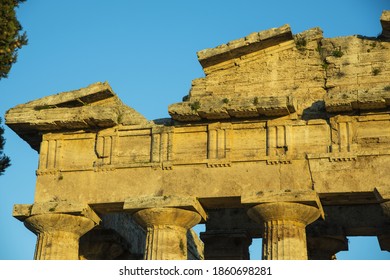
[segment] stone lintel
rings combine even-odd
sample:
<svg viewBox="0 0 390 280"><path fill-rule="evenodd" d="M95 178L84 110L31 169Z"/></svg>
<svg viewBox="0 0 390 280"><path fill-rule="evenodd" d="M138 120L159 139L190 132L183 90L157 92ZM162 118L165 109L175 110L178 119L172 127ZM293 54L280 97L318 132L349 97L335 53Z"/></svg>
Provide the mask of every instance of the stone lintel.
<svg viewBox="0 0 390 280"><path fill-rule="evenodd" d="M265 203L286 202L291 202L303 204L315 207L319 209L321 217L324 219L325 215L318 194L314 191L307 190L309 191L285 191L275 192L271 191L267 192L260 191L247 194L243 194L241 197L241 203L246 205L250 207L256 205Z"/></svg>
<svg viewBox="0 0 390 280"><path fill-rule="evenodd" d="M363 90L347 92L331 92L326 95L324 99L325 103L326 110L331 113L334 112L350 112L356 110L377 110L384 109L390 106L390 93L382 89L387 85L383 83L383 86L381 86L376 89L371 89L371 91L367 91Z"/></svg>
<svg viewBox="0 0 390 280"><path fill-rule="evenodd" d="M250 53L276 45L281 43L285 41L292 40L293 38L290 26L287 24L278 28L274 28L260 32L254 32L243 38L231 41L226 44L221 45L214 48L207 49L197 52L198 59L203 68L209 67L227 60L236 58L246 54Z"/></svg>
<svg viewBox="0 0 390 280"><path fill-rule="evenodd" d="M382 27L382 33L381 35L386 38L390 38L390 10L384 10L381 16L380 20Z"/></svg>
<svg viewBox="0 0 390 280"><path fill-rule="evenodd" d="M43 203L25 204L20 204L14 205L13 212L13 216L19 220L23 221L29 217L36 215L45 214L69 214L77 216L83 216L92 220L95 224L99 224L101 220L97 214L87 205L78 203L62 202L41 202Z"/></svg>
<svg viewBox="0 0 390 280"><path fill-rule="evenodd" d="M178 208L193 211L199 214L204 222L207 220L207 215L205 211L202 206L196 198L192 197L167 196L166 196L142 196L126 199L124 203L123 209L129 212L135 212L143 209L156 208Z"/></svg>

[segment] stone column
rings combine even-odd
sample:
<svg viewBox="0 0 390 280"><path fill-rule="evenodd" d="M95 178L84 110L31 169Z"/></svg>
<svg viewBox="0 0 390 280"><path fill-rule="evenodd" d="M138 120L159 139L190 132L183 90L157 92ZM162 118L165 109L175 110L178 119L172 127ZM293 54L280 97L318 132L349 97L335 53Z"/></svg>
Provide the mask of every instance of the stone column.
<svg viewBox="0 0 390 280"><path fill-rule="evenodd" d="M82 216L78 216L67 214L54 213L52 214L39 214L28 217L24 222L27 228L37 234L37 241L35 254L34 258L38 260L75 260L79 259L79 238L84 234L93 228L97 224L92 220Z"/></svg>
<svg viewBox="0 0 390 280"><path fill-rule="evenodd" d="M340 251L344 251L348 250L348 239L345 237L323 236L318 237L307 237L308 255L309 260L336 260L336 254Z"/></svg>
<svg viewBox="0 0 390 280"><path fill-rule="evenodd" d="M259 223L264 223L263 248L263 260L307 260L308 258L306 240L306 234L305 227L319 218L320 214L320 210L315 207L299 203L289 202L277 202L273 203L263 203L255 206L249 209L248 212L249 217Z"/></svg>
<svg viewBox="0 0 390 280"><path fill-rule="evenodd" d="M193 211L176 208L168 208L150 208L141 210L136 212L133 217L147 232L146 241L145 254L144 259L149 260L187 260L187 230L191 228L200 222L201 216L197 213Z"/></svg>
<svg viewBox="0 0 390 280"><path fill-rule="evenodd" d="M250 260L249 247L252 243L252 239L246 231L227 231L213 230L209 230L201 234L201 238L204 243L204 255L206 260Z"/></svg>

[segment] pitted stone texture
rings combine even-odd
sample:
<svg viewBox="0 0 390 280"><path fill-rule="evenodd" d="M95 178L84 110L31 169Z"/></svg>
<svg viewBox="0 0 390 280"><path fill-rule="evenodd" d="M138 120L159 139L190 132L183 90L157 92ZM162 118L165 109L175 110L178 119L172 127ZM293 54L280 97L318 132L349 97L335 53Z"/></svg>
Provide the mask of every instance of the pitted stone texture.
<svg viewBox="0 0 390 280"><path fill-rule="evenodd" d="M140 114L133 109L123 104L113 91L107 82L103 83L99 82L77 90L57 94L49 96L23 104L17 106L9 110L6 114L6 124L18 134L22 138L30 144L32 148L38 151L41 139L39 135L43 132L65 130L91 129L112 127L119 124L131 125L148 124L147 120Z"/></svg>
<svg viewBox="0 0 390 280"><path fill-rule="evenodd" d="M320 213L319 209L315 207L297 203L283 202L279 202L277 203L268 203L260 204L249 209L248 214L252 219L259 223L264 223L263 250L263 259L268 260L308 260L305 227L316 220L320 217Z"/></svg>
<svg viewBox="0 0 390 280"><path fill-rule="evenodd" d="M75 260L79 259L79 238L93 228L96 224L91 220L85 217L66 214L41 214L32 216L26 219L25 222L26 227L37 234L37 244L34 258L38 260Z"/></svg>
<svg viewBox="0 0 390 280"><path fill-rule="evenodd" d="M206 120L238 118L257 118L289 116L296 119L295 113L300 114L315 101L320 100L325 93L323 86L324 76L320 54L316 50L322 37L322 31L317 27L294 36L287 25L282 27L260 32L215 48L198 52L199 60L207 77L194 80L188 97L181 103L174 104L169 107L169 112L173 119L183 122ZM300 48L300 43L304 41L304 48Z"/></svg>
<svg viewBox="0 0 390 280"><path fill-rule="evenodd" d="M384 11L381 18L383 32L379 38L371 38L358 35L333 38L323 38L320 28L314 28L292 36L289 26L285 26L253 34L217 47L198 52L198 57L207 77L193 80L189 95L180 103L170 105L169 112L173 119L182 122L237 118L272 118L284 116L290 118L300 117L306 119L327 117L327 113L345 112L359 110L367 111L382 110L390 106L389 53L390 41L390 11ZM289 104L280 101L269 104L264 101L272 98L288 98L295 101Z"/></svg>
<svg viewBox="0 0 390 280"><path fill-rule="evenodd" d="M138 211L134 215L134 219L147 231L145 254L144 258L147 260L187 260L187 231L201 221L201 216L195 212L176 208L151 208Z"/></svg>
<svg viewBox="0 0 390 280"><path fill-rule="evenodd" d="M243 38L231 41L226 44L221 45L214 48L202 50L197 53L200 64L201 62L202 67L206 68L224 61L234 58L239 57L245 54L263 49L277 44L292 39L291 27L287 24L278 28L274 28L260 32L254 32Z"/></svg>

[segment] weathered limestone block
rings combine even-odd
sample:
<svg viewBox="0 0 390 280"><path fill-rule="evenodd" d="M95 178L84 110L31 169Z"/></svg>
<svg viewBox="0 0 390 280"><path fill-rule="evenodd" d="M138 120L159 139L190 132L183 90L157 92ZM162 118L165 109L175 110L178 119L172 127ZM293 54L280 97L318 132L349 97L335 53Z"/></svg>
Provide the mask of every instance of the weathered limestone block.
<svg viewBox="0 0 390 280"><path fill-rule="evenodd" d="M38 151L41 140L40 133L51 132L62 130L73 130L93 128L103 128L112 127L119 124L146 124L147 120L140 114L133 109L123 104L113 91L108 83L102 83L98 82L81 89L57 94L49 96L17 106L9 110L6 114L6 124L18 134L36 150Z"/></svg>
<svg viewBox="0 0 390 280"><path fill-rule="evenodd" d="M383 34L381 38L372 38L361 36L352 36L324 39L321 42L321 53L324 63L324 69L326 73L326 80L324 86L327 90L325 98L326 110L331 113L342 112L349 112L359 110L369 111L372 110L384 109L389 105L388 101L389 97L390 83L389 79L390 67L389 63L390 55L389 51L390 43L388 40L383 40Z"/></svg>
<svg viewBox="0 0 390 280"><path fill-rule="evenodd" d="M381 18L383 33L381 38L371 38L360 36L351 36L332 38L323 38L320 28L314 28L292 36L288 26L253 34L217 47L198 52L198 57L207 77L194 80L190 93L182 103L174 104L169 107L169 112L174 120L183 121L192 121L237 118L249 118L269 116L287 116L295 119L294 111L305 118L326 117L326 111L330 113L362 110L366 111L384 109L389 105L388 93L390 88L389 74L390 69L388 49L390 45L388 41L388 11L384 11ZM288 110L283 106L268 106L263 109L259 107L256 114L255 103L265 98L291 96L296 102L293 110ZM192 114L191 118L185 117Z"/></svg>
<svg viewBox="0 0 390 280"><path fill-rule="evenodd" d="M194 80L189 95L184 98L182 103L171 104L168 111L174 120L183 121L193 121L238 118L271 117L289 116L296 119L295 111L300 114L315 101L321 99L325 92L323 88L324 75L320 54L316 50L322 37L322 31L317 28L311 29L293 37L288 26L253 34L241 39L235 40L212 49L203 50L198 53L199 60L205 71L207 77Z"/></svg>
<svg viewBox="0 0 390 280"><path fill-rule="evenodd" d="M390 105L390 91L386 91L374 93L370 93L366 91L353 91L355 92L341 93L337 93L331 92L325 96L325 100L326 110L329 112L350 112L354 110L373 110L384 109Z"/></svg>
<svg viewBox="0 0 390 280"><path fill-rule="evenodd" d="M146 241L145 254L144 258L147 260L187 260L187 231L201 221L201 216L195 212L176 208L151 208L138 211L134 214L134 218L140 225L144 227L147 233Z"/></svg>
<svg viewBox="0 0 390 280"><path fill-rule="evenodd" d="M248 210L248 215L254 220L259 223L264 223L265 230L263 238L263 259L268 260L304 260L308 259L307 251L305 227L319 218L321 212L315 207L297 203L283 202L279 202L277 203L266 203L255 206Z"/></svg>
<svg viewBox="0 0 390 280"><path fill-rule="evenodd" d="M215 97L211 98L202 98L201 101L195 101L191 103L185 102L173 104L169 106L169 112L173 119L180 121L198 121L203 119L208 120L220 120L234 118L249 118L262 116L271 117L285 116L296 112L296 102L292 96L276 97L267 97L255 96L250 98L240 97L238 96L231 99L223 99Z"/></svg>
<svg viewBox="0 0 390 280"><path fill-rule="evenodd" d="M197 52L198 58L203 68L206 68L231 58L239 57L242 55L247 53L249 48L252 52L256 50L260 50L277 44L287 40L291 40L292 36L291 29L289 25L284 25L284 26L277 28L270 29L265 31L252 33L244 38L238 39L211 49L207 49Z"/></svg>

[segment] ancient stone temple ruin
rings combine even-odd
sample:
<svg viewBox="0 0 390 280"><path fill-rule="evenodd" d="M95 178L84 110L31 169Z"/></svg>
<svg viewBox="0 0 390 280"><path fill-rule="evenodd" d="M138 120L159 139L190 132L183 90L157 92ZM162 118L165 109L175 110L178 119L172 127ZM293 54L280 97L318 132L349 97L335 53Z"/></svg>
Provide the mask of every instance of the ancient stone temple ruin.
<svg viewBox="0 0 390 280"><path fill-rule="evenodd" d="M347 236L377 236L382 250L390 251L390 10L381 15L382 33L377 37L351 36L326 39L318 27L294 35L288 25L252 34L217 47L198 52L199 61L205 71L205 77L193 80L189 94L180 102L169 106L170 119L149 121L133 109L123 104L107 83L97 83L75 91L61 93L16 106L6 113L6 124L40 154L34 204L15 204L13 215L37 235L35 259L249 259L248 248L254 238L263 238L263 259L332 259L337 252L348 249ZM198 224L205 224L205 231L198 235L190 229Z"/></svg>

